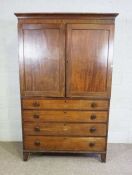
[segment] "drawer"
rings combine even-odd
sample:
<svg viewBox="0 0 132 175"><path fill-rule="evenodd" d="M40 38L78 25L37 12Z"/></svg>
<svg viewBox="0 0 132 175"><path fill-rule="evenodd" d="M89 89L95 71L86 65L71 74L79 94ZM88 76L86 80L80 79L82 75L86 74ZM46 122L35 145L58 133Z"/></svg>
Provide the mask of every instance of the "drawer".
<svg viewBox="0 0 132 175"><path fill-rule="evenodd" d="M108 115L106 111L53 111L35 110L23 110L23 121L26 122L107 122L107 117Z"/></svg>
<svg viewBox="0 0 132 175"><path fill-rule="evenodd" d="M38 151L36 150L43 151L97 151L95 152L101 151L105 151L106 144L105 142L105 138L96 138L88 137L90 138L84 137L61 137L37 136L25 136L24 145L24 149L29 150L33 150Z"/></svg>
<svg viewBox="0 0 132 175"><path fill-rule="evenodd" d="M109 102L106 100L68 100L70 99L66 100L62 100L58 99L58 100L51 99L39 100L27 99L23 99L22 102L22 108L25 109L53 109L51 110L56 109L62 109L79 110L107 110L109 106Z"/></svg>
<svg viewBox="0 0 132 175"><path fill-rule="evenodd" d="M41 135L62 136L106 136L106 124L80 124L62 123L37 123L39 124L33 123L24 123L24 134L27 135Z"/></svg>

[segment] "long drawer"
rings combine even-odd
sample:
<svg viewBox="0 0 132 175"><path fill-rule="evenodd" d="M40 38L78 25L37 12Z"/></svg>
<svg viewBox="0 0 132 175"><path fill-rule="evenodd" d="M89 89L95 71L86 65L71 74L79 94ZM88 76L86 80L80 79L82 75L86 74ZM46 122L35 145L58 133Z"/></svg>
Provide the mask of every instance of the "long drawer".
<svg viewBox="0 0 132 175"><path fill-rule="evenodd" d="M105 146L106 146L105 142L105 138L100 138L88 137L90 138L84 137L58 137L40 136L25 136L24 145L24 149L27 150L52 151L97 151L95 152L101 151L105 151Z"/></svg>
<svg viewBox="0 0 132 175"><path fill-rule="evenodd" d="M107 110L109 106L109 102L106 100L70 100L72 99L68 100L59 100L61 99L56 100L52 99L48 100L50 99L41 100L27 99L23 99L22 102L22 108L25 109L53 109L51 110L58 109L62 109L79 110Z"/></svg>
<svg viewBox="0 0 132 175"><path fill-rule="evenodd" d="M29 135L43 135L60 136L93 136L106 136L106 124L80 124L62 123L37 123L39 124L33 123L24 123L24 134Z"/></svg>
<svg viewBox="0 0 132 175"><path fill-rule="evenodd" d="M26 122L107 122L107 117L108 115L106 111L53 111L35 110L23 110L23 121Z"/></svg>

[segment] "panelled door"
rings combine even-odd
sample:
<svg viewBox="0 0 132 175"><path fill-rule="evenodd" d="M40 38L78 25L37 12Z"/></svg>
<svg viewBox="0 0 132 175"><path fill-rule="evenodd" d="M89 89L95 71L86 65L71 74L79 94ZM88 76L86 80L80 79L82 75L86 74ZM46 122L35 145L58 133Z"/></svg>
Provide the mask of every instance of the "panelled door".
<svg viewBox="0 0 132 175"><path fill-rule="evenodd" d="M19 53L20 51L20 70L21 90L21 94L25 96L35 96L58 97L62 97L64 96L65 88L64 90L65 82L65 38L64 27L62 24L58 24L54 23L56 24L25 24L24 23L22 27L19 27L20 37L20 43L22 43L19 48L20 48Z"/></svg>
<svg viewBox="0 0 132 175"><path fill-rule="evenodd" d="M109 25L97 24L68 24L67 27L67 46L66 57L67 61L66 70L66 95L69 97L81 97L85 96L86 97L91 96L102 97L106 97L110 96L111 73L111 66L112 50L112 46L113 38L112 33L113 27Z"/></svg>

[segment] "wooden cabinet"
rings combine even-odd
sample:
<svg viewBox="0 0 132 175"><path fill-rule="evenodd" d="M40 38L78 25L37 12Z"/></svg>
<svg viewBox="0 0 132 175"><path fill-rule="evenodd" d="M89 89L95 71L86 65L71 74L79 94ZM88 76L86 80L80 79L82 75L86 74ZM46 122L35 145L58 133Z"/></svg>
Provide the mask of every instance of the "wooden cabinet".
<svg viewBox="0 0 132 175"><path fill-rule="evenodd" d="M101 155L102 162L105 162L106 158L107 144L108 120L111 89L112 65L113 46L114 26L115 18L118 14L70 14L30 13L17 13L18 21L19 53L20 81L21 97L23 136L23 152L24 160L27 160L30 153L35 152L56 152L97 153Z"/></svg>

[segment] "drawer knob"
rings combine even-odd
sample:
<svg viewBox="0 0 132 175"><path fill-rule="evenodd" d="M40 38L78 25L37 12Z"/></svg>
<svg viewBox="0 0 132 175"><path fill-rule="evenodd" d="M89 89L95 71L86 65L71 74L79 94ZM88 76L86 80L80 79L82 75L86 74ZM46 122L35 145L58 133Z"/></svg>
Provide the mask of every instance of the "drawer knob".
<svg viewBox="0 0 132 175"><path fill-rule="evenodd" d="M37 146L40 146L40 142L41 141L37 140L33 143Z"/></svg>
<svg viewBox="0 0 132 175"><path fill-rule="evenodd" d="M93 133L97 130L95 129L97 128L93 127L91 129L90 127L90 132Z"/></svg>
<svg viewBox="0 0 132 175"><path fill-rule="evenodd" d="M91 102L91 107L94 108L98 107L97 106L97 104L93 102L92 104Z"/></svg>
<svg viewBox="0 0 132 175"><path fill-rule="evenodd" d="M94 147L95 145L96 144L92 142L90 143L89 144L90 147Z"/></svg>
<svg viewBox="0 0 132 175"><path fill-rule="evenodd" d="M39 117L39 115L35 114L32 116L36 119L40 118Z"/></svg>
<svg viewBox="0 0 132 175"><path fill-rule="evenodd" d="M40 132L40 128L39 127L35 127L34 129L36 132Z"/></svg>
<svg viewBox="0 0 132 175"><path fill-rule="evenodd" d="M91 120L95 120L96 119L96 115L92 114L94 115L91 115L90 119L91 117Z"/></svg>
<svg viewBox="0 0 132 175"><path fill-rule="evenodd" d="M33 102L33 106L35 107L39 107L40 106L39 102Z"/></svg>

